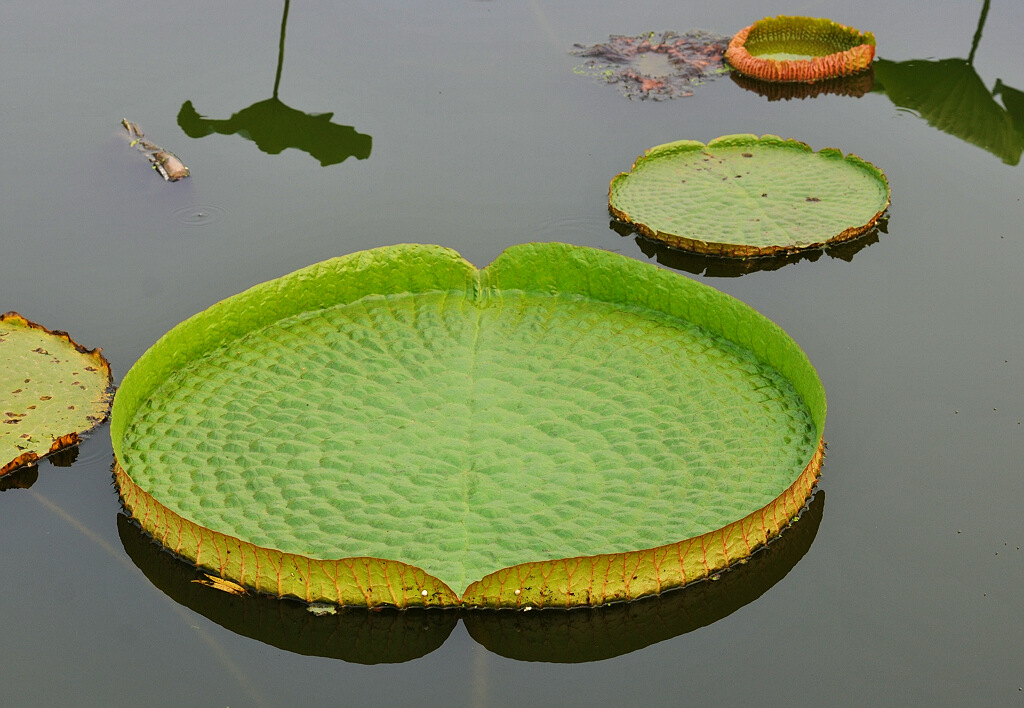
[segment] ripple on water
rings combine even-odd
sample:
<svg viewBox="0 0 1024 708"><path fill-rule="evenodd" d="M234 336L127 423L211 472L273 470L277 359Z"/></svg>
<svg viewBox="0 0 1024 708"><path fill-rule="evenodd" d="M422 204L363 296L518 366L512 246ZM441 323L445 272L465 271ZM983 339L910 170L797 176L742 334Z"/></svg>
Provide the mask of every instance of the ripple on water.
<svg viewBox="0 0 1024 708"><path fill-rule="evenodd" d="M208 226L218 222L224 217L224 210L219 207L211 205L193 205L177 209L172 214L175 220L189 226Z"/></svg>

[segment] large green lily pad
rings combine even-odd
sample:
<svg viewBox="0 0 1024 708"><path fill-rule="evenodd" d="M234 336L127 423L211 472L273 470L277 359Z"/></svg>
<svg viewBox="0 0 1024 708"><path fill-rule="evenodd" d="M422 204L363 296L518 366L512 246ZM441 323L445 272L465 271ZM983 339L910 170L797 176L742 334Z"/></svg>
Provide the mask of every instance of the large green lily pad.
<svg viewBox="0 0 1024 708"><path fill-rule="evenodd" d="M112 424L117 483L128 512L162 544L214 574L270 594L344 605L536 607L603 604L653 594L691 582L745 558L792 520L810 494L821 466L825 392L806 356L778 327L742 303L685 277L616 254L560 244L532 244L511 248L483 271L441 247L408 245L382 248L320 263L223 301L172 329L127 374L115 400Z"/></svg>
<svg viewBox="0 0 1024 708"><path fill-rule="evenodd" d="M89 350L74 342L66 332L49 330L13 312L0 315L0 417L0 476L32 463L44 456L77 444L81 436L106 419L110 406L111 373L109 364L98 349Z"/></svg>
<svg viewBox="0 0 1024 708"><path fill-rule="evenodd" d="M802 142L771 135L729 135L706 144L686 139L652 148L636 160L630 172L617 175L609 185L609 206L613 216L635 226L642 235L697 253L730 257L771 256L817 248L855 238L872 229L889 205L890 191L884 172L859 157L829 147L816 152Z"/></svg>

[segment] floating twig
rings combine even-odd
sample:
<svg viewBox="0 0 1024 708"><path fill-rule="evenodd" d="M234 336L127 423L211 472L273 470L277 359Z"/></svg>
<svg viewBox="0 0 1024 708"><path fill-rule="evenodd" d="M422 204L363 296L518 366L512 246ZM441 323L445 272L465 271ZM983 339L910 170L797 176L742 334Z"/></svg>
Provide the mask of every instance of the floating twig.
<svg viewBox="0 0 1024 708"><path fill-rule="evenodd" d="M156 171L167 181L177 181L189 176L190 171L176 155L144 139L144 134L137 124L123 117L121 123L131 140L130 146L135 147L146 156Z"/></svg>

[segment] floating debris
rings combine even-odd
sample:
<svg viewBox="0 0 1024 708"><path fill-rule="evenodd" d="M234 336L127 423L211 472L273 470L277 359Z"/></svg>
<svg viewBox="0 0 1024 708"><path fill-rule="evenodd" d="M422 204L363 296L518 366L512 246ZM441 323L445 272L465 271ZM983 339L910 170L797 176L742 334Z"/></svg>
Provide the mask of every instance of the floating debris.
<svg viewBox="0 0 1024 708"><path fill-rule="evenodd" d="M595 76L608 83L617 85L621 93L628 98L660 100L691 96L694 87L728 72L723 58L730 38L702 30L691 30L683 34L667 31L659 35L653 32L635 36L611 36L608 42L591 46L575 45L570 54L589 58L576 72Z"/></svg>
<svg viewBox="0 0 1024 708"><path fill-rule="evenodd" d="M178 181L189 176L190 171L176 155L146 140L144 134L136 123L123 118L121 124L126 130L131 141L130 146L135 147L145 154L155 170L167 181Z"/></svg>

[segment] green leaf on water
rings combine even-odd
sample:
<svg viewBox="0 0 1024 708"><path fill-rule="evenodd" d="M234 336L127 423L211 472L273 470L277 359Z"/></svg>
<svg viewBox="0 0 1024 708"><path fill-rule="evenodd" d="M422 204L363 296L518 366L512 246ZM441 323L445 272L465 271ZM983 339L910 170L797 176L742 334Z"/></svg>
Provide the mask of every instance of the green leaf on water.
<svg viewBox="0 0 1024 708"><path fill-rule="evenodd" d="M855 238L872 229L889 205L890 192L887 179L879 169L855 155L828 148L815 152L804 143L775 136L733 135L718 138L706 145L688 139L652 148L636 160L630 172L617 175L609 185L609 207L615 217L634 226L644 236L686 250L709 255L730 257L773 256L821 247Z"/></svg>
<svg viewBox="0 0 1024 708"><path fill-rule="evenodd" d="M0 476L32 463L42 457L77 444L82 435L106 419L110 406L111 370L100 349L89 350L77 344L64 332L48 330L13 312L0 315L0 414Z"/></svg>
<svg viewBox="0 0 1024 708"><path fill-rule="evenodd" d="M793 519L812 491L822 461L825 397L819 378L804 354L778 327L742 303L690 279L616 254L561 244L530 244L511 248L481 271L447 248L409 245L377 249L319 263L222 301L169 331L129 371L115 401L112 425L117 483L129 513L157 540L210 574L268 594L343 605L527 607L597 605L655 594L705 577L748 556Z"/></svg>

